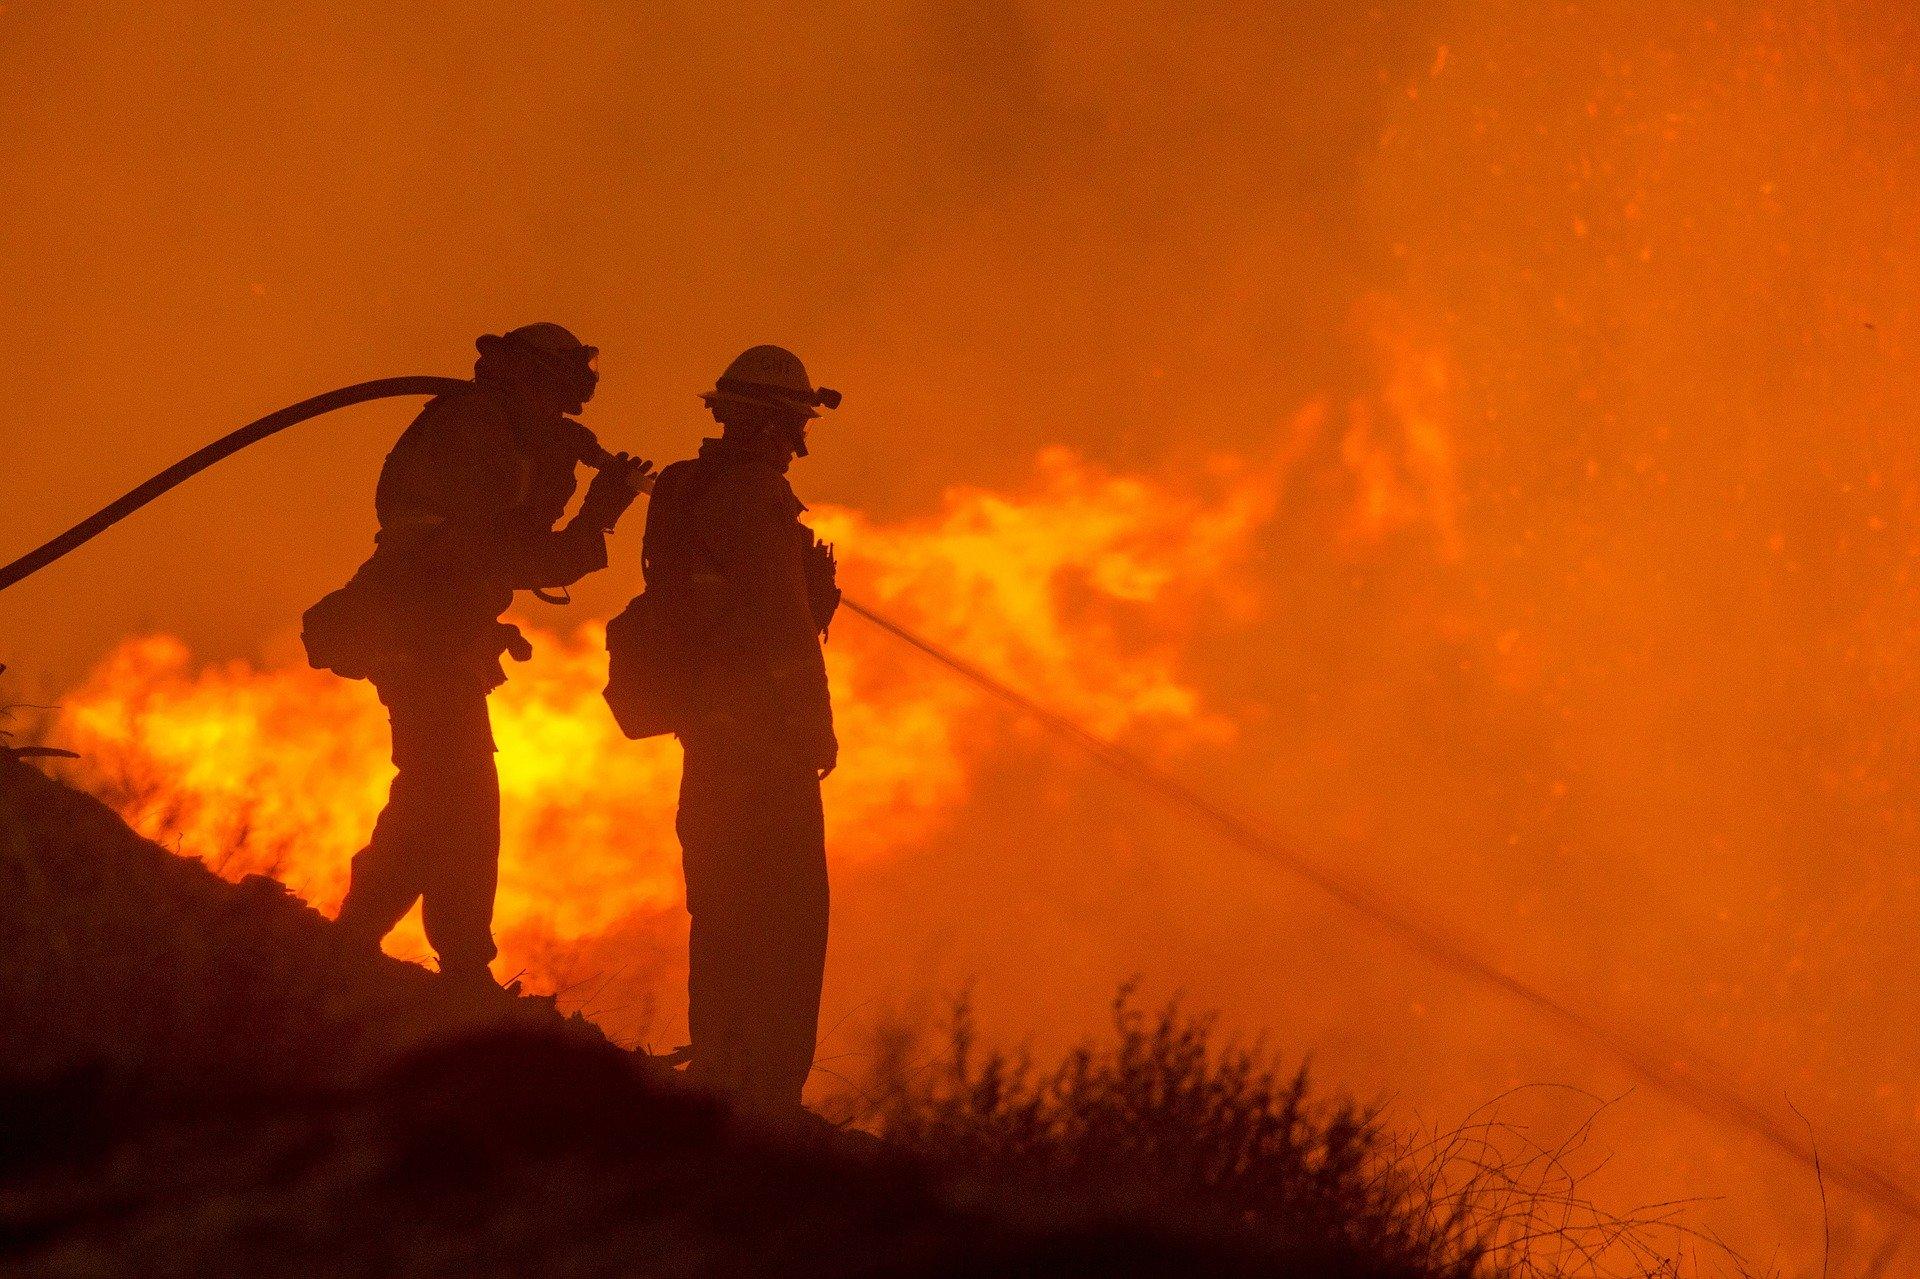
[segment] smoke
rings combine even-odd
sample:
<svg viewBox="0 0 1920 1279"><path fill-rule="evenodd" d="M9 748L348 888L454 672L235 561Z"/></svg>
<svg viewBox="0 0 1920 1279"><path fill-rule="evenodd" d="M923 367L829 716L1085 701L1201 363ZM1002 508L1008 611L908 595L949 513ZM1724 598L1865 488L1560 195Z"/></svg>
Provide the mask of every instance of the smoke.
<svg viewBox="0 0 1920 1279"><path fill-rule="evenodd" d="M1633 3L1604 6L1035 6L433 7L391 13L37 10L0 13L0 163L17 181L0 224L0 386L9 408L4 544L23 549L232 425L325 387L385 373L461 371L473 335L537 317L568 321L608 352L591 421L610 444L668 458L690 452L701 426L693 393L752 341L786 340L847 395L798 481L822 523L914 624L1377 884L1563 1000L1731 1067L1741 1096L1793 1099L1815 1130L1920 1166L1910 958L1920 761L1916 315L1915 18L1897 5ZM1206 841L847 625L833 639L849 736L894 743L925 782L837 779L839 890L829 1025L970 981L995 1034L1069 1040L1134 971L1315 1055L1326 1073L1445 1117L1510 1084L1556 1079L1612 1095L1629 1082L1328 916L1290 880ZM251 689L278 752L339 752L311 768L357 769L324 862L342 866L381 790L378 709L288 669L273 639L366 553L372 475L399 422L371 411L234 462L0 601L0 643L14 672L76 683L129 634L173 634L193 657L140 670L175 701ZM1820 1235L1814 1189L1763 1151L1638 1096L1614 1111L1618 1194L1726 1196L1707 1216L1763 1256L1810 1257ZM593 881L607 907L521 897L529 939L575 933L565 980L652 971L674 953L667 759L610 740L603 754L633 800L618 825L656 841ZM593 713L590 634L566 632L509 689L546 689L557 718ZM632 545L581 599L604 618L635 588ZM1080 538L1094 515L1154 544L1151 556ZM971 550L926 557L935 525ZM323 717L334 740L293 747ZM645 1003L637 975L609 1003Z"/></svg>

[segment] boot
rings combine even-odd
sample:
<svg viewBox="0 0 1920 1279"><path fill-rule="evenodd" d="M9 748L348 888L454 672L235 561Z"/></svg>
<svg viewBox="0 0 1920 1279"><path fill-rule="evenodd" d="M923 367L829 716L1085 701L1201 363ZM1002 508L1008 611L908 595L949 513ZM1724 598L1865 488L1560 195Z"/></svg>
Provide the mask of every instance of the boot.
<svg viewBox="0 0 1920 1279"><path fill-rule="evenodd" d="M519 996L522 984L516 979L504 987L495 981L488 967L484 965L447 965L443 960L440 971L442 984L461 992L479 995L487 998L511 1000Z"/></svg>

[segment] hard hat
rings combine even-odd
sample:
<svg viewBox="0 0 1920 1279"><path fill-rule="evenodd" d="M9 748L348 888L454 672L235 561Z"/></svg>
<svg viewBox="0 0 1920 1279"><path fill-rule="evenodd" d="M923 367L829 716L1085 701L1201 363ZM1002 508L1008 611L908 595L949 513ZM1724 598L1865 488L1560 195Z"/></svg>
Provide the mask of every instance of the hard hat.
<svg viewBox="0 0 1920 1279"><path fill-rule="evenodd" d="M559 324L548 322L538 322L514 328L503 335L505 340L522 344L547 355L575 358L585 355L590 359L598 355L597 349L584 344L570 331Z"/></svg>
<svg viewBox="0 0 1920 1279"><path fill-rule="evenodd" d="M535 365L547 369L581 405L593 396L598 380L597 366L598 348L582 343L569 329L551 322L538 322L514 328L503 335L484 335L475 342L483 360L509 358L512 351L531 357Z"/></svg>
<svg viewBox="0 0 1920 1279"><path fill-rule="evenodd" d="M837 409L842 397L838 391L814 387L799 356L777 345L760 345L748 349L732 362L718 380L713 391L703 393L702 398L710 405L726 401L755 404L795 412L809 418L819 417L817 406Z"/></svg>

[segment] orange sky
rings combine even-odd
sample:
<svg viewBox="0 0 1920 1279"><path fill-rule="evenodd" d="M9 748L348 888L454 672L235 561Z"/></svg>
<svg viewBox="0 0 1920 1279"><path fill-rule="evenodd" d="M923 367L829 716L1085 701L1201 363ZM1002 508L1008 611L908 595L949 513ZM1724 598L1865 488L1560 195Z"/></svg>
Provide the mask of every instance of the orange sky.
<svg viewBox="0 0 1920 1279"><path fill-rule="evenodd" d="M913 556L949 485L1058 505L1034 456L1063 445L1091 469L1189 493L1224 454L1265 475L1275 502L1215 572L1163 528L1147 569L1182 577L1136 617L1098 566L1053 565L1073 637L1079 573L1093 576L1103 644L1166 668L1230 734L1124 726L1182 775L1424 909L1519 973L1666 1043L1697 1046L1764 1105L1787 1096L1824 1132L1920 1177L1920 1003L1911 981L1920 822L1920 449L1913 442L1920 245L1920 24L1901 5L1634 3L1219 7L923 3L909 6L407 6L407 12L250 12L206 3L79 12L30 2L0 7L0 381L7 459L0 556L24 550L209 438L283 403L369 376L467 370L474 335L542 317L567 323L606 351L589 422L609 444L665 458L688 453L704 430L694 395L745 344L784 341L848 398L795 476L805 498L864 514L877 572ZM968 711L965 782L935 825L842 875L828 1026L976 982L989 1024L1051 1043L1097 1021L1113 984L1136 971L1318 1060L1326 1074L1440 1120L1516 1081L1574 1082L1612 1096L1626 1083L1494 1001L1431 974L1288 879L1224 850L1001 719ZM0 600L0 655L28 690L69 688L130 635L177 635L197 659L284 663L299 612L351 572L371 543L371 481L407 410L389 404L315 423L221 467ZM1803 1263L1818 1244L1818 1195L1800 1171L1637 1095L1603 1129L1621 1192L1700 1194L1757 1259ZM564 620L604 618L637 587L632 538ZM1129 676L1124 663L1074 669L1067 692ZM850 640L864 680L887 679L882 646ZM1844 1246L1864 1247L1876 1227L1839 1206ZM1056 669L1014 652L1008 672L1046 680ZM930 627L965 613L901 598Z"/></svg>

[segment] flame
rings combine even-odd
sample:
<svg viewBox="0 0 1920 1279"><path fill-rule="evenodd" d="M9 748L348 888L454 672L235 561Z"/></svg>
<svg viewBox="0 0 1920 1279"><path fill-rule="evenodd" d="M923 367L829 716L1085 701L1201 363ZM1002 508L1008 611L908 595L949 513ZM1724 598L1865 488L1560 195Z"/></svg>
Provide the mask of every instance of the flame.
<svg viewBox="0 0 1920 1279"><path fill-rule="evenodd" d="M1203 457L1167 479L1113 473L1062 447L1040 451L1028 483L1012 494L958 486L928 515L886 525L849 510L819 507L810 516L817 533L838 546L847 591L955 647L1003 680L1035 692L1094 731L1164 750L1231 740L1235 726L1183 672L1183 647L1208 616L1245 616L1258 600L1244 567L1297 470L1326 434L1327 408L1317 401L1296 413L1265 457ZM322 911L334 912L391 779L384 712L370 687L293 665L197 664L183 643L162 634L123 642L66 702L85 781L111 798L135 828L230 877L270 873ZM504 971L523 973L534 988L565 989L587 970L643 954L670 965L682 891L673 826L679 749L667 738L633 744L620 737L604 705L604 628L595 622L556 634L525 624L537 653L492 699L502 787L503 849L496 919ZM976 767L994 751L997 727L975 694L851 617L841 619L827 648L844 756L829 796L829 844L839 868L883 860L946 830L965 809ZM387 942L390 952L415 958L427 952L415 915ZM1358 511L1375 481L1370 462L1348 473ZM1389 399L1368 420L1402 422Z"/></svg>
<svg viewBox="0 0 1920 1279"><path fill-rule="evenodd" d="M1350 540L1376 542L1399 529L1416 528L1432 531L1444 559L1457 559L1461 551L1457 466L1452 433L1445 424L1452 372L1451 363L1443 350L1407 339L1408 318L1385 298L1370 298L1358 308L1365 322L1367 340L1381 371L1382 388L1377 398L1357 397L1350 401L1340 447L1342 460L1358 488L1345 532Z"/></svg>

